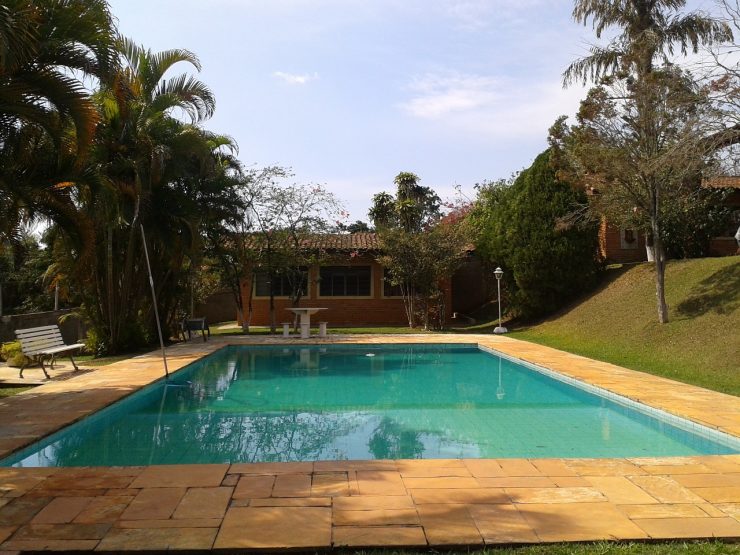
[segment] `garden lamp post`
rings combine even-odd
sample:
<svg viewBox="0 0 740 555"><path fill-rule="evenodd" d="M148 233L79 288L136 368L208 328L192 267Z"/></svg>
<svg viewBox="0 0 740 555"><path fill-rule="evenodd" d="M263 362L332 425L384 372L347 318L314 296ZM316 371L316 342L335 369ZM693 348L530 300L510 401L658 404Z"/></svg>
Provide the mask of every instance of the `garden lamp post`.
<svg viewBox="0 0 740 555"><path fill-rule="evenodd" d="M494 275L497 281L498 299L499 325L493 331L494 334L503 334L508 333L508 329L502 326L501 298L501 280L504 274L503 270L499 267L497 267L494 272Z"/></svg>

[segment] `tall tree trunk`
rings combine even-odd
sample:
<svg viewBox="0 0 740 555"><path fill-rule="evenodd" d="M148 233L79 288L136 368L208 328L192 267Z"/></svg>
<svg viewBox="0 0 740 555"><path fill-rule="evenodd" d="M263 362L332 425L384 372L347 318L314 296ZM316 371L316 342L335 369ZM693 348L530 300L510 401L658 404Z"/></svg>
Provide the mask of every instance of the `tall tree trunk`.
<svg viewBox="0 0 740 555"><path fill-rule="evenodd" d="M665 299L665 273L666 261L665 254L660 233L660 226L657 216L651 217L651 225L653 233L654 265L655 263L656 296L658 316L659 323L664 324L668 322L668 308Z"/></svg>
<svg viewBox="0 0 740 555"><path fill-rule="evenodd" d="M275 304L275 273L270 274L270 296L269 303L270 325L270 333L275 335L276 331Z"/></svg>

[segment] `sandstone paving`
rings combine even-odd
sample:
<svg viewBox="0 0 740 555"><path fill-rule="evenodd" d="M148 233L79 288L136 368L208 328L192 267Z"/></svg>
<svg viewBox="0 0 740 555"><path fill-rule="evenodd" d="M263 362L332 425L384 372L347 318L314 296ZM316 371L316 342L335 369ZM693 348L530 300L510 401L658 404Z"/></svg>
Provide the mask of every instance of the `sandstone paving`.
<svg viewBox="0 0 740 555"><path fill-rule="evenodd" d="M89 505L93 498L89 497L56 497L47 505L33 518L32 522L40 524L55 524L68 523L72 521Z"/></svg>
<svg viewBox="0 0 740 555"><path fill-rule="evenodd" d="M733 517L740 522L740 503L724 503L713 506L720 511L725 514Z"/></svg>
<svg viewBox="0 0 740 555"><path fill-rule="evenodd" d="M311 486L312 478L310 474L283 474L276 477L272 492L272 497L311 497Z"/></svg>
<svg viewBox="0 0 740 555"><path fill-rule="evenodd" d="M215 487L209 488L197 487L195 488L189 488L178 505L173 515L173 519L215 519L222 518L225 513L232 495L233 488L229 487Z"/></svg>
<svg viewBox="0 0 740 555"><path fill-rule="evenodd" d="M333 546L338 547L419 547L428 545L423 528L416 526L387 526L383 527L361 526L342 526L333 529Z"/></svg>
<svg viewBox="0 0 740 555"><path fill-rule="evenodd" d="M659 539L680 538L708 538L723 537L736 538L740 537L740 522L730 517L723 518L668 518L646 519L635 519L633 522L653 538Z"/></svg>
<svg viewBox="0 0 740 555"><path fill-rule="evenodd" d="M74 519L74 523L95 523L116 522L129 504L134 498L134 496L120 496L103 496L92 498L88 504L82 509Z"/></svg>
<svg viewBox="0 0 740 555"><path fill-rule="evenodd" d="M640 504L628 504L618 505L618 509L630 519L682 518L703 518L715 515L709 515L700 505L682 504L659 504L648 504L644 505Z"/></svg>
<svg viewBox="0 0 740 555"><path fill-rule="evenodd" d="M585 541L603 539L624 540L649 538L648 534L620 512L614 505L607 503L574 503L567 506L567 510L551 504L526 504L518 506L519 511L541 540L547 542L576 541Z"/></svg>
<svg viewBox="0 0 740 555"><path fill-rule="evenodd" d="M98 545L97 549L102 551L159 550L209 550L212 546L218 530L214 528L140 528L134 529L118 528L111 531Z"/></svg>
<svg viewBox="0 0 740 555"><path fill-rule="evenodd" d="M702 473L671 475L671 478L680 484L688 488L735 487L740 487L740 473L730 474Z"/></svg>
<svg viewBox="0 0 740 555"><path fill-rule="evenodd" d="M99 468L0 469L0 551L33 550L121 551L158 550L320 549L330 547L489 545L609 539L740 537L740 455L612 459L472 459L341 461ZM476 342L732 434L740 422L739 399L504 337L474 336L333 336L328 343ZM59 382L52 382L0 402L0 430L0 455L29 443L162 377L158 357L146 355ZM171 348L174 370L231 342L282 343L274 338L233 338ZM39 402L48 408L39 412Z"/></svg>
<svg viewBox="0 0 740 555"><path fill-rule="evenodd" d="M495 504L491 505L471 505L468 510L486 544L518 544L535 543L540 541L534 530L527 522L515 504Z"/></svg>
<svg viewBox="0 0 740 555"><path fill-rule="evenodd" d="M168 519L174 512L187 491L183 486L179 488L152 488L142 489L132 501L120 517L124 520Z"/></svg>
<svg viewBox="0 0 740 555"><path fill-rule="evenodd" d="M682 486L678 482L667 476L631 476L630 480L660 502L667 503L703 503L704 499L690 490Z"/></svg>
<svg viewBox="0 0 740 555"><path fill-rule="evenodd" d="M419 515L416 509L387 509L365 510L339 510L335 509L333 512L333 526L375 526L398 525L420 525Z"/></svg>
<svg viewBox="0 0 740 555"><path fill-rule="evenodd" d="M711 487L691 488L691 491L698 495L702 498L712 503L740 503L740 486L731 486L729 487Z"/></svg>
<svg viewBox="0 0 740 555"><path fill-rule="evenodd" d="M276 548L316 548L329 547L331 543L331 512L330 508L304 507L264 507L248 508L232 508L227 512L215 542L215 547L221 549L253 548L257 549Z"/></svg>
<svg viewBox="0 0 740 555"><path fill-rule="evenodd" d="M616 504L642 504L659 503L659 501L650 495L644 490L625 477L621 476L591 476L586 479L599 491L604 494L609 501Z"/></svg>
<svg viewBox="0 0 740 555"><path fill-rule="evenodd" d="M138 529L153 528L176 528L180 529L203 528L219 528L222 522L222 518L194 518L190 519L162 519L158 520L154 519L148 520L120 520L115 523L114 528Z"/></svg>
<svg viewBox="0 0 740 555"><path fill-rule="evenodd" d="M332 498L328 497L302 497L300 498L260 498L248 500L236 500L232 502L232 506L268 507L332 507Z"/></svg>
<svg viewBox="0 0 740 555"><path fill-rule="evenodd" d="M192 486L212 487L220 486L228 468L226 464L204 464L202 465L187 465L187 469L182 465L165 465L148 467L131 483L131 487L138 488L154 488Z"/></svg>
<svg viewBox="0 0 740 555"><path fill-rule="evenodd" d="M433 504L418 506L418 513L428 541L431 546L456 545L478 545L483 544L483 539L474 519L465 504Z"/></svg>
<svg viewBox="0 0 740 555"><path fill-rule="evenodd" d="M272 493L273 487L275 480L275 476L269 475L259 475L255 476L241 476L238 481L233 496L234 499L245 499L270 497Z"/></svg>
<svg viewBox="0 0 740 555"><path fill-rule="evenodd" d="M347 472L336 472L332 473L314 473L312 477L311 486L311 496L315 497L328 496L344 496L350 494L350 488L348 474Z"/></svg>

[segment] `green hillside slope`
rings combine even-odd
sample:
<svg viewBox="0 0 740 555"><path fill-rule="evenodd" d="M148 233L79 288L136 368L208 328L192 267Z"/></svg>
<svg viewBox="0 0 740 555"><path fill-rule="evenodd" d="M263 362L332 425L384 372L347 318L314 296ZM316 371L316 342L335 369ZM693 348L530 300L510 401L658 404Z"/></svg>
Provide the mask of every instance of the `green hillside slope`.
<svg viewBox="0 0 740 555"><path fill-rule="evenodd" d="M624 269L610 270L605 285L594 294L545 322L511 334L515 338L527 340L634 369L740 396L740 256L677 261L669 262L666 276L667 300L670 312L670 323L663 325L657 324L653 265L643 264Z"/></svg>

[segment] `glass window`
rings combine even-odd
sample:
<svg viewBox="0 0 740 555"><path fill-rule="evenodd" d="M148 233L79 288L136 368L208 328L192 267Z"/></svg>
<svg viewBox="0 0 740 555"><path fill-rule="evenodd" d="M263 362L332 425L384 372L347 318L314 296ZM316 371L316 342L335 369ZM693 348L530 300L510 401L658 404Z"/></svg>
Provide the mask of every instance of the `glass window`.
<svg viewBox="0 0 740 555"><path fill-rule="evenodd" d="M320 295L325 297L336 296L371 296L371 266L327 266L320 269Z"/></svg>
<svg viewBox="0 0 740 555"><path fill-rule="evenodd" d="M293 291L293 280L300 279L302 283L300 285L303 297L307 295L308 287L308 269L304 267L299 268L300 274L290 276L281 274L275 276L275 287L274 292L275 296L290 297ZM270 297L271 283L270 276L264 272L258 272L255 276L255 296L262 297Z"/></svg>
<svg viewBox="0 0 740 555"><path fill-rule="evenodd" d="M388 269L384 269L383 278L383 295L386 297L402 297L402 293L400 285L393 285L391 282L391 278L390 273Z"/></svg>

